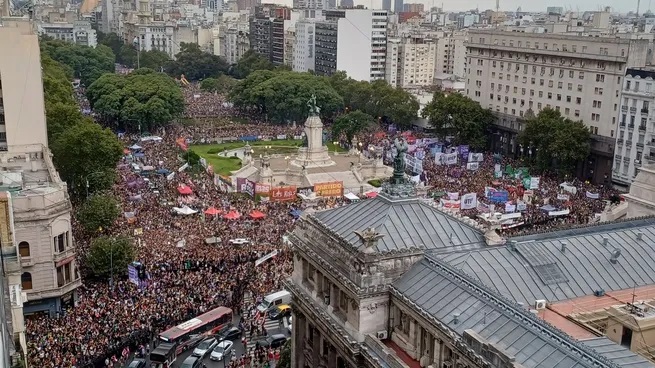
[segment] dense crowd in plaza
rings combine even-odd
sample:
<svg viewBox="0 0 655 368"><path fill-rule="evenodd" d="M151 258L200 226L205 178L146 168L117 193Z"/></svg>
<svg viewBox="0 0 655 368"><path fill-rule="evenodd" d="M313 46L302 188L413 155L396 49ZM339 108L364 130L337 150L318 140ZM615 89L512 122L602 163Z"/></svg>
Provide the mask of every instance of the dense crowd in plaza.
<svg viewBox="0 0 655 368"><path fill-rule="evenodd" d="M260 136L300 136L303 126L275 126L233 110L223 95L204 92L193 85L184 89L186 104L185 117L196 119L197 125L167 127L159 133L163 141L139 141L139 137L125 134L122 138L126 147L138 142L140 155L126 155L118 168L119 178L113 189L124 213L134 213L134 218L123 217L103 233L114 235L126 235L134 240L138 261L144 264L150 277L148 286L139 288L123 278L118 278L112 288L107 282L86 282L80 290L75 308L65 310L56 318L38 317L27 320L29 362L31 366L50 368L104 366L118 366L131 354L125 349L147 345L163 330L218 306L227 306L242 315L242 324L248 329L256 328L257 321L251 318L255 302L264 295L282 288L281 281L292 272L291 255L281 239L295 221L290 210L304 208L301 202L256 203L249 197L221 192L214 184L211 175L179 171L177 138L183 137L189 141L203 143L227 137ZM557 179L542 174L540 187L524 212L524 226L503 230L505 235L529 231L550 230L561 227L589 223L605 206L605 200L618 193L610 189L573 180L568 182L578 190L565 201L556 199L561 190ZM494 178L494 157L488 153L475 172L459 166L436 165L429 155L424 161L422 177L431 192L477 193L479 199L485 198L485 187L492 185L499 188L519 187L520 180L508 177ZM259 364L279 358L279 351L260 349L234 358L229 367L250 367L252 359ZM187 205L202 211L212 206L224 213L235 210L242 216L236 220L227 220L220 216L178 216L172 208ZM151 166L175 173L172 179L160 174L148 177L156 191L132 167L132 163ZM79 262L82 267L92 239L85 236L76 223L74 230ZM379 132L361 137L362 148L366 153L369 145L391 144L392 137ZM539 208L547 202L571 209L568 216L551 218ZM318 209L342 205L342 198L319 202ZM279 250L278 255L258 266L253 262L274 250ZM232 246L229 239L246 238L251 242L246 246ZM267 217L255 221L247 216L254 210L262 211ZM182 184L192 189L192 195L179 195L178 188ZM518 162L502 157L502 165L522 166ZM477 208L460 212L474 218L479 212ZM243 293L252 294L252 303L244 305ZM220 237L218 244L207 244L205 238ZM599 199L587 199L586 192L598 193ZM236 115L249 123L229 121ZM512 192L514 200L520 196L519 190ZM503 213L503 206L496 206L496 211Z"/></svg>

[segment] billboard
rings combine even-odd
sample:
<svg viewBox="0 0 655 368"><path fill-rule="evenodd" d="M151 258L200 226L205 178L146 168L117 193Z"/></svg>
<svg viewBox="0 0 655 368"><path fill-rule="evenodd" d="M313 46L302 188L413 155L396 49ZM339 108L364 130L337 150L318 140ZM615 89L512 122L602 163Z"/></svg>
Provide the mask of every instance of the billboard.
<svg viewBox="0 0 655 368"><path fill-rule="evenodd" d="M295 199L297 194L297 190L295 186L286 186L284 187L275 187L270 189L270 201L291 201Z"/></svg>
<svg viewBox="0 0 655 368"><path fill-rule="evenodd" d="M339 197L343 196L343 192L344 190L342 181L334 181L336 182L319 183L314 185L314 191L317 196L324 197Z"/></svg>

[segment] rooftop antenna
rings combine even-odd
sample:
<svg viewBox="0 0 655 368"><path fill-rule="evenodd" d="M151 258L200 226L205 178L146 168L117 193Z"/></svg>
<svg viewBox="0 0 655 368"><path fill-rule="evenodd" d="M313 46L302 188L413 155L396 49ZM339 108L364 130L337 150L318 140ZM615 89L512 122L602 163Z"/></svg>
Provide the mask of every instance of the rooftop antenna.
<svg viewBox="0 0 655 368"><path fill-rule="evenodd" d="M500 11L499 10L499 0L496 0L496 12Z"/></svg>
<svg viewBox="0 0 655 368"><path fill-rule="evenodd" d="M639 16L640 0L637 0L637 5L636 14L637 18Z"/></svg>

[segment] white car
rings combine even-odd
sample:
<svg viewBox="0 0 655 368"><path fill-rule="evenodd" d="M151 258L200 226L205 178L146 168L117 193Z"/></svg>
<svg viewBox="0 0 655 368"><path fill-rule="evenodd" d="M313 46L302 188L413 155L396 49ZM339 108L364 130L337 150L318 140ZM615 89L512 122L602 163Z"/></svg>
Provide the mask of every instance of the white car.
<svg viewBox="0 0 655 368"><path fill-rule="evenodd" d="M292 316L289 316L288 321L289 322L288 327L287 326L289 332L291 333L292 331Z"/></svg>
<svg viewBox="0 0 655 368"><path fill-rule="evenodd" d="M212 351L218 344L217 338L211 337L200 342L197 347L193 350L192 356L203 358L205 357L208 352Z"/></svg>
<svg viewBox="0 0 655 368"><path fill-rule="evenodd" d="M243 238L237 238L235 239L228 240L231 245L246 245L250 243L251 242L247 239Z"/></svg>
<svg viewBox="0 0 655 368"><path fill-rule="evenodd" d="M229 340L226 340L219 343L212 351L210 356L210 360L215 361L221 361L232 353L233 346L233 342Z"/></svg>

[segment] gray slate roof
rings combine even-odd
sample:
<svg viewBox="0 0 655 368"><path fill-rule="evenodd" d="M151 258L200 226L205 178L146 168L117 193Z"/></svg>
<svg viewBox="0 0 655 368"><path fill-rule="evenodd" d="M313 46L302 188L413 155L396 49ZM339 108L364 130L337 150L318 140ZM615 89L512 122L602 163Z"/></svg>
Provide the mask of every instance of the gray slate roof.
<svg viewBox="0 0 655 368"><path fill-rule="evenodd" d="M623 367L630 368L648 368L653 367L653 363L652 363L643 357L616 343L605 337L599 337L595 338L583 340L581 342Z"/></svg>
<svg viewBox="0 0 655 368"><path fill-rule="evenodd" d="M614 352L618 349L599 344L595 344L611 358L617 358L616 362L611 362L588 347L569 338L563 333L539 319L524 309L518 308L510 302L492 296L483 286L475 285L475 281L449 274L446 270L450 267L428 257L415 265L392 285L418 307L426 311L461 336L465 330L471 329L509 356L514 356L517 362L526 367L543 368L583 368L594 367L594 363L582 358L581 353L602 366L624 367L655 367L647 362L634 366ZM454 323L454 314L459 314L458 323Z"/></svg>
<svg viewBox="0 0 655 368"><path fill-rule="evenodd" d="M484 236L480 231L416 199L390 200L381 194L374 199L363 201L313 214L315 218L344 238L356 248L362 243L354 232L364 230L370 227L374 227L376 231L384 235L378 242L376 251L381 252L407 249L411 247L424 247L429 250L454 246L471 245L474 249L484 245Z"/></svg>
<svg viewBox="0 0 655 368"><path fill-rule="evenodd" d="M499 247L434 255L474 277L501 294L516 301L531 304L540 298L552 302L590 295L601 289L606 291L628 289L637 286L655 284L655 219L646 219L570 230L562 232L535 235L510 239L518 241L515 252L508 247ZM615 249L620 249L621 254L616 265L610 262L611 252ZM561 248L562 240L567 242L566 250L562 253ZM607 246L602 243L605 237L609 239ZM637 233L642 233L642 240L637 240Z"/></svg>

